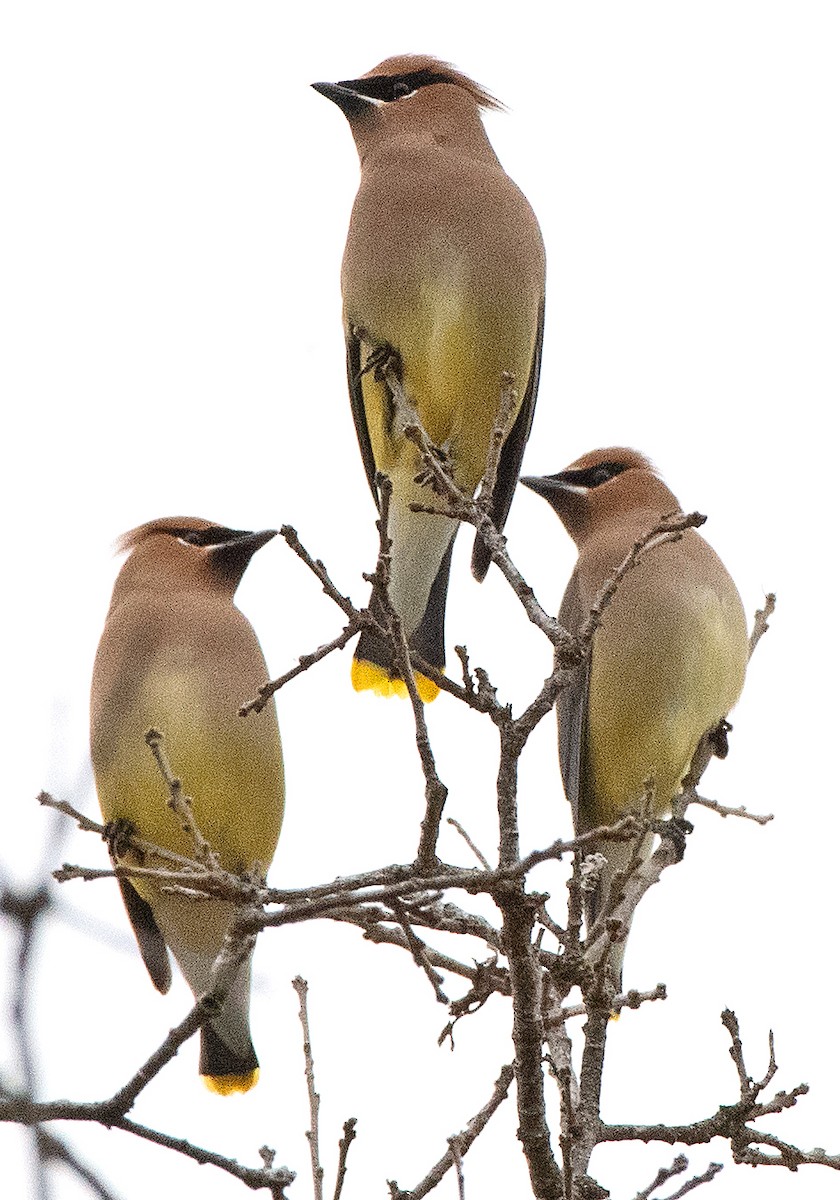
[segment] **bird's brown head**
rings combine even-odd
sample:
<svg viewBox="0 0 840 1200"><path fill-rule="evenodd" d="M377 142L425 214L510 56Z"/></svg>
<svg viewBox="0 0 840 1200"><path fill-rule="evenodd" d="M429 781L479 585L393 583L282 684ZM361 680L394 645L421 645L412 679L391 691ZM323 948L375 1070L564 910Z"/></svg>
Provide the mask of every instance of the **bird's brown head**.
<svg viewBox="0 0 840 1200"><path fill-rule="evenodd" d="M650 460L638 452L627 447L611 447L588 452L557 474L539 477L522 477L521 482L547 500L563 522L578 546L595 530L620 521L628 514L638 510L651 511L659 517L680 509L677 499L657 474Z"/></svg>
<svg viewBox="0 0 840 1200"><path fill-rule="evenodd" d="M131 551L117 583L128 588L141 586L157 590L170 589L209 588L233 595L254 553L275 536L277 531L270 529L254 532L233 529L197 517L169 517L150 521L124 534L117 542L117 552Z"/></svg>
<svg viewBox="0 0 840 1200"><path fill-rule="evenodd" d="M348 119L361 152L366 142L384 132L424 130L445 138L448 132L474 133L480 128L479 111L483 109L500 109L504 107L489 92L450 65L431 56L419 55L401 55L386 59L361 77L336 83L318 82L311 86L337 105Z"/></svg>

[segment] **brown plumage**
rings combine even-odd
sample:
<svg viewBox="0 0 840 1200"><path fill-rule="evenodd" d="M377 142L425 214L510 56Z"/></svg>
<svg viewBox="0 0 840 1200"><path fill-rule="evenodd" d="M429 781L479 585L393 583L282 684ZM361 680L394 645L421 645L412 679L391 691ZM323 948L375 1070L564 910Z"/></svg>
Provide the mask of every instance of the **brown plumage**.
<svg viewBox="0 0 840 1200"><path fill-rule="evenodd" d="M457 483L471 494L483 475L491 432L499 410L503 372L511 373L518 396L504 445L491 511L498 528L505 524L531 425L537 391L542 340L545 275L544 249L538 223L525 197L501 167L484 130L480 109L500 107L490 94L449 65L427 56L401 56L385 60L358 80L312 85L342 108L350 124L360 157L361 181L351 217L342 270L348 381L359 446L374 498L376 470L389 474L394 486L389 531L393 541L390 597L403 622L412 648L433 667L444 668L444 610L457 521L410 511L411 504L429 505L432 494L415 481L422 466L416 448L406 440L386 383L365 367L373 353L391 353L406 393L433 442L449 451ZM365 632L354 655L354 685L382 692L404 691L389 645ZM473 572L482 579L491 561L483 541L475 542ZM438 689L420 676L424 698L432 698Z"/></svg>
<svg viewBox="0 0 840 1200"><path fill-rule="evenodd" d="M144 739L150 727L163 731L168 759L191 799L197 824L227 871L265 873L275 850L283 814L284 794L282 754L274 706L242 720L237 709L268 676L265 661L253 629L232 599L252 555L276 534L272 529L256 533L232 530L201 519L180 517L152 521L122 536L118 549L131 552L119 573L95 662L91 698L91 750L100 805L107 822L127 822L145 840L179 854L192 856L195 848L166 804L167 790ZM235 911L231 904L218 900L197 901L164 892L146 879L121 880L122 895L146 966L157 989L167 992L171 979L168 944L196 997L207 989L213 964ZM200 1070L211 1089L221 1093L246 1090L257 1081L258 1065L248 1029L250 960L241 969L219 1016L203 1027ZM129 865L164 865L128 853L118 860Z"/></svg>
<svg viewBox="0 0 840 1200"><path fill-rule="evenodd" d="M591 654L558 702L560 762L567 797L572 807L576 832L583 832L641 809L648 783L652 783L654 813L665 813L679 790L699 740L725 717L740 696L749 648L743 606L731 576L706 541L693 529L651 550L620 584L593 641ZM560 622L573 633L580 627L600 589L639 538L650 531L664 516L679 511L679 503L645 457L628 448L610 448L587 453L558 475L521 480L548 500L577 544L579 557L560 608ZM607 901L612 878L629 863L629 843L607 842L597 848L608 861L589 906L590 924ZM611 956L615 983L620 985L623 941Z"/></svg>

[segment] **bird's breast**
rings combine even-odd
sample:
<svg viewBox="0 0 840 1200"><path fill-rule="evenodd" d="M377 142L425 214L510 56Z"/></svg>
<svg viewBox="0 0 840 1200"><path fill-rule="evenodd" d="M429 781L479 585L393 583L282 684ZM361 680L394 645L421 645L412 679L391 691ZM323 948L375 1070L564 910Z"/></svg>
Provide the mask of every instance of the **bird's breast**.
<svg viewBox="0 0 840 1200"><path fill-rule="evenodd" d="M192 856L194 847L167 804L168 789L145 741L145 733L151 726L162 731L167 758L185 793L191 797L197 823L226 868L238 872L258 862L267 867L273 855L282 821L284 789L282 756L274 711L268 709L245 720L237 716L236 707L245 696L237 699L223 681L223 666L216 676L184 654L170 653L167 662L156 662L121 710L115 706L107 753L98 755L94 746L94 769L105 819L122 818L131 822L143 838L177 853Z"/></svg>
<svg viewBox="0 0 840 1200"><path fill-rule="evenodd" d="M746 662L746 633L742 608L735 592L730 596L711 586L680 587L677 579L673 589L660 588L655 604L641 586L634 587L631 575L608 611L593 644L586 753L589 800L599 819L610 820L629 808L638 808L649 781L654 785L654 809L662 813L678 791L700 738L728 714L741 692Z"/></svg>
<svg viewBox="0 0 840 1200"><path fill-rule="evenodd" d="M504 377L512 376L520 401L528 383L534 351L538 316L538 298L495 296L479 282L464 255L452 252L430 256L423 270L416 270L409 284L405 276L395 275L391 288L378 292L373 288L347 315L348 322L363 330L368 351L387 345L399 354L404 389L433 442L450 449L459 479L470 490L476 486L483 471L490 433L499 409ZM367 376L363 386L367 420L375 460L380 469L391 470L404 452L394 434L390 401L386 386Z"/></svg>
<svg viewBox="0 0 840 1200"><path fill-rule="evenodd" d="M544 252L537 222L524 196L496 163L479 162L423 145L400 146L365 168L350 225L341 275L346 324L362 330L369 349L389 346L400 355L404 387L433 442L450 447L461 484L473 489L482 475L491 428L499 408L503 373L512 375L521 400L531 371L544 285ZM390 435L387 389L369 378L364 383L365 408L374 456L379 468L393 473L404 451Z"/></svg>

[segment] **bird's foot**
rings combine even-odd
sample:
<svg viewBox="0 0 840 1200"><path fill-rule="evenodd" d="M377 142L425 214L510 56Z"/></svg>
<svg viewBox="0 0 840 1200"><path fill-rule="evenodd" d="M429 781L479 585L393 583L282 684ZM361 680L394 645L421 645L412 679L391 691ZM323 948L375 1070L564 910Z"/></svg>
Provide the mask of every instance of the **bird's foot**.
<svg viewBox="0 0 840 1200"><path fill-rule="evenodd" d="M123 858L131 851L137 852L133 844L137 831L136 826L126 818L116 818L107 822L102 835L108 846L110 856L114 861Z"/></svg>
<svg viewBox="0 0 840 1200"><path fill-rule="evenodd" d="M712 752L715 757L722 759L726 758L729 751L728 736L732 729L732 725L726 719L722 719L717 726L708 733L708 739Z"/></svg>
<svg viewBox="0 0 840 1200"><path fill-rule="evenodd" d="M652 830L662 838L671 841L674 847L677 861L682 861L685 852L687 836L693 831L694 825L684 818L674 817L667 820L658 821L654 824Z"/></svg>
<svg viewBox="0 0 840 1200"><path fill-rule="evenodd" d="M362 375L373 372L374 379L380 382L387 382L387 375L392 374L400 383L402 379L402 364L400 355L393 347L386 343L372 349L361 371Z"/></svg>

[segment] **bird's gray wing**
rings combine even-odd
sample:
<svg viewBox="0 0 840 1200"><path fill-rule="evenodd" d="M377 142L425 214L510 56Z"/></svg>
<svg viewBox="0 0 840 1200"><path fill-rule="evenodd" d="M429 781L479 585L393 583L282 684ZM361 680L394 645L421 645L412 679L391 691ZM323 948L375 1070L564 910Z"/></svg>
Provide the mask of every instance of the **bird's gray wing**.
<svg viewBox="0 0 840 1200"><path fill-rule="evenodd" d="M586 825L585 816L582 812L582 799L585 785L587 720L590 674L590 655L573 670L568 686L560 692L557 704L560 767L567 798L571 806L576 833L584 832ZM569 633L575 636L586 614L581 596L578 576L575 570L568 584L559 613L559 621Z"/></svg>
<svg viewBox="0 0 840 1200"><path fill-rule="evenodd" d="M139 894L128 879L120 879L119 884L123 900L143 959L155 987L162 993L167 993L171 983L171 966L166 944L149 905Z"/></svg>
<svg viewBox="0 0 840 1200"><path fill-rule="evenodd" d="M531 431L538 389L543 340L544 318L544 298L540 303L534 350L529 379L517 417L502 449L489 514L497 530L502 531L508 515L519 478L525 447ZM485 578L491 561L491 554L479 534L475 539L472 556L472 569L474 577L481 582Z"/></svg>
<svg viewBox="0 0 840 1200"><path fill-rule="evenodd" d="M352 328L348 328L346 335L346 359L347 377L351 406L358 441L367 479L378 508L379 499L375 481L376 469L366 418L363 398L362 377L364 366L361 360L361 345L359 339L354 335Z"/></svg>

